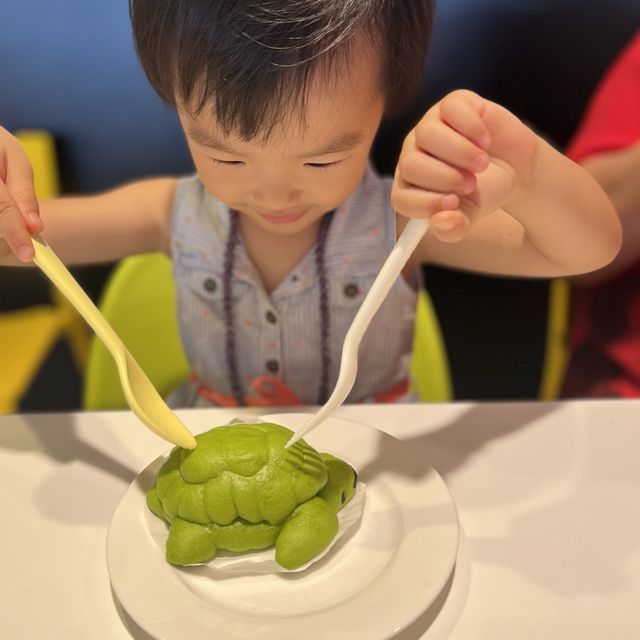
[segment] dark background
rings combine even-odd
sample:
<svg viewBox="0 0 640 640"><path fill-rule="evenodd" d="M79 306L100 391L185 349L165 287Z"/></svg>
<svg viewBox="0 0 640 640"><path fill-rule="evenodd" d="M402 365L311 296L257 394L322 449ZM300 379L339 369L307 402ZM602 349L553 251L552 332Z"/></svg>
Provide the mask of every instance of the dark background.
<svg viewBox="0 0 640 640"><path fill-rule="evenodd" d="M63 189L67 192L93 192L145 175L189 173L191 165L175 114L154 95L137 63L131 40L127 0L3 0L0 12L0 123L8 129L41 128L51 131L57 142ZM380 170L391 171L405 133L430 104L455 88L468 88L504 105L561 148L567 143L596 84L609 63L640 26L640 1L630 0L440 0L422 89L411 112L401 119L384 124L374 148L374 159ZM456 399L513 399L537 397L546 319L547 283L478 276L430 267L425 269L425 281L438 311L452 371ZM21 405L24 410L63 409L78 406L80 381L63 346L59 344ZM0 270L0 312L48 299L48 286L35 270ZM77 277L94 298L98 297L110 266L75 269Z"/></svg>

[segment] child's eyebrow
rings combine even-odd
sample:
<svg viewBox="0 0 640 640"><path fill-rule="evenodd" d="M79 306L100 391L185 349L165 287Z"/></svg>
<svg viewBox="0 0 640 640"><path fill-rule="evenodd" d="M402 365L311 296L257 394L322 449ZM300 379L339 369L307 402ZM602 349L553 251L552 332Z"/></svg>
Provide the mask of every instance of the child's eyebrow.
<svg viewBox="0 0 640 640"><path fill-rule="evenodd" d="M309 152L305 152L300 158L305 158L326 155L341 152L348 151L352 149L362 142L365 137L364 133L360 132L350 132L337 137L322 147Z"/></svg>
<svg viewBox="0 0 640 640"><path fill-rule="evenodd" d="M189 136L197 143L201 145L213 148L217 150L229 153L235 153L234 149L230 146L210 133L197 127L189 127Z"/></svg>
<svg viewBox="0 0 640 640"><path fill-rule="evenodd" d="M320 156L347 151L354 148L364 140L365 134L361 132L350 132L340 135L321 147L304 153L299 157L301 159ZM211 133L197 127L189 127L189 136L198 144L231 154L237 153L237 150Z"/></svg>

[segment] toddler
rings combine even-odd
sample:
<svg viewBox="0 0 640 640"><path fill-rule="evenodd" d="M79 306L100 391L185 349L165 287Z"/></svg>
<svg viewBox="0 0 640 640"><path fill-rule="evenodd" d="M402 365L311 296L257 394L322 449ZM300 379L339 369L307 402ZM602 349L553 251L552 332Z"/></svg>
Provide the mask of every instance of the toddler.
<svg viewBox="0 0 640 640"><path fill-rule="evenodd" d="M131 0L130 7L136 48L149 80L161 97L176 107L197 171L192 177L144 179L98 195L36 203L28 164L18 144L5 130L0 133L0 260L5 264L29 263L34 255L28 233L42 231L56 252L68 263L111 261L132 254L161 250L172 256L182 339L193 373L173 399L179 406L206 402L226 406L324 403L337 379L342 341L359 305L408 218L429 217L431 226L382 306L361 345L359 375L348 401L393 401L406 393L416 296L414 276L423 262L500 274L553 277L594 270L611 261L620 246L620 224L605 194L585 171L558 152L505 109L469 91L455 91L430 108L406 138L393 179L376 176L367 159L382 116L397 113L413 95L420 79L432 22L432 2L420 0Z"/></svg>

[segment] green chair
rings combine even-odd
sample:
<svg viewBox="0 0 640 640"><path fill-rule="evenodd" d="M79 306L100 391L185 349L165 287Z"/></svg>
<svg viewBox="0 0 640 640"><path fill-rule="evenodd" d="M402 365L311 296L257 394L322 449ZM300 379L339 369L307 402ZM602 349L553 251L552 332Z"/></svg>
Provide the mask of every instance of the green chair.
<svg viewBox="0 0 640 640"><path fill-rule="evenodd" d="M100 305L101 310L147 374L161 395L165 395L188 377L189 367L180 342L176 316L175 293L169 257L158 253L127 258L118 265L106 286ZM452 383L446 350L437 315L427 291L419 292L412 357L410 367L412 391L421 402L445 402L453 399ZM566 363L566 329L568 320L569 286L563 279L551 282L544 364L540 393L541 399L553 399L557 396ZM94 337L91 347L86 373L83 406L90 410L127 408L114 361L100 340Z"/></svg>
<svg viewBox="0 0 640 640"><path fill-rule="evenodd" d="M163 254L146 254L125 259L117 266L106 286L99 306L102 312L134 356L161 395L165 395L187 378L190 370L180 342L176 316L175 293L169 258ZM422 291L419 298L414 345L414 356L411 364L413 389L421 401L445 401L451 399L451 388L446 357L436 318L426 292ZM93 337L85 379L83 406L88 410L120 409L127 407L114 361L100 340Z"/></svg>
<svg viewBox="0 0 640 640"><path fill-rule="evenodd" d="M416 313L415 328L410 371L413 392L421 402L445 402L453 399L451 378L448 361L439 323L431 299L425 290L421 289L419 293Z"/></svg>
<svg viewBox="0 0 640 640"><path fill-rule="evenodd" d="M165 254L153 253L126 258L118 264L105 287L99 306L108 321L123 341L161 395L165 396L188 376L189 368L180 340L176 315L175 291L171 273L171 262ZM119 409L128 407L122 390L116 366L110 353L99 339L94 337L91 346L85 380L83 399L84 409L91 410Z"/></svg>

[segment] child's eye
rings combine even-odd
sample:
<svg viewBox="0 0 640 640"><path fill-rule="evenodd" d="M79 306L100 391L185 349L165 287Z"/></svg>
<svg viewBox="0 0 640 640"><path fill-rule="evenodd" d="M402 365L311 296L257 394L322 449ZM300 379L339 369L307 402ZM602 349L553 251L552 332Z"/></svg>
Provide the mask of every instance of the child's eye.
<svg viewBox="0 0 640 640"><path fill-rule="evenodd" d="M244 165L244 162L240 161L231 161L223 160L212 158L209 159L215 164L221 166L237 166Z"/></svg>
<svg viewBox="0 0 640 640"><path fill-rule="evenodd" d="M323 163L306 163L305 167L306 166L317 169L327 169L337 165L341 161L333 161L335 162Z"/></svg>

